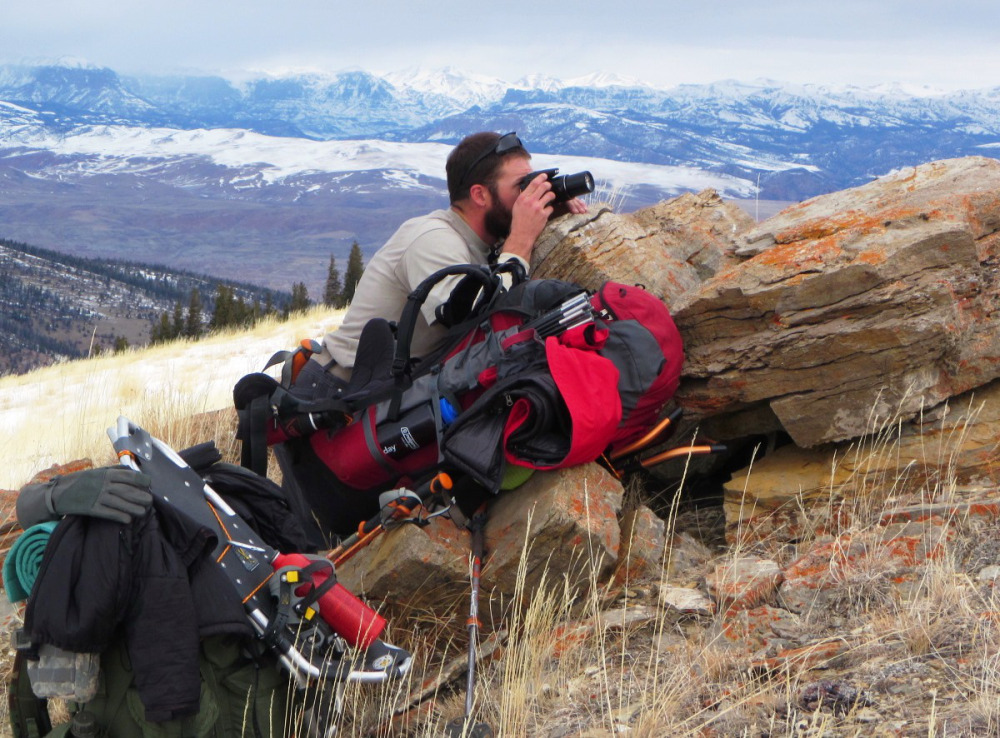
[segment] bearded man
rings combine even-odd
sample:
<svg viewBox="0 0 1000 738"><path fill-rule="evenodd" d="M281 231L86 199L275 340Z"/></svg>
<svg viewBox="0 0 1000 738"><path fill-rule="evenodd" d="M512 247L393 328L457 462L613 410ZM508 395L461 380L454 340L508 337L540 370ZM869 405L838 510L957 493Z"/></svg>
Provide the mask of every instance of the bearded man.
<svg viewBox="0 0 1000 738"><path fill-rule="evenodd" d="M530 156L514 132L503 135L484 131L464 138L450 154L445 165L451 207L406 221L368 263L340 328L324 336L322 352L314 355L296 382L298 386L346 381L350 377L362 328L373 318L398 319L409 295L425 278L443 268L460 264L488 264L495 258L499 263L516 258L527 272L534 243L551 217L562 213L586 213L586 205L576 198L555 206L551 184L545 175L535 177L522 191L520 183L531 171ZM455 275L437 284L423 304L412 336L411 357L428 355L444 337L447 330L435 321L435 310L447 299L460 277Z"/></svg>

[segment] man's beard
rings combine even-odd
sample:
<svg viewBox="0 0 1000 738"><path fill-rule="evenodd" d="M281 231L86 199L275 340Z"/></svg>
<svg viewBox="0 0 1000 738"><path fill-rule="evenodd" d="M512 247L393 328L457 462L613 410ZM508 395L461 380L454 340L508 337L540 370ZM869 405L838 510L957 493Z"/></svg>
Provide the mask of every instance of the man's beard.
<svg viewBox="0 0 1000 738"><path fill-rule="evenodd" d="M492 198L492 206L485 214L484 225L488 234L497 240L505 239L509 235L512 222L512 211L504 206L497 194L490 187L490 191Z"/></svg>

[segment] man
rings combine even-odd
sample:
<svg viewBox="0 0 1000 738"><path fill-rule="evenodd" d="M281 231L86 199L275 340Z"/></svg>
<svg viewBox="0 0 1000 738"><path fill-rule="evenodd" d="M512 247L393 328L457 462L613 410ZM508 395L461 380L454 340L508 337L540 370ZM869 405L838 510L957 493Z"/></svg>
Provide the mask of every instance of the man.
<svg viewBox="0 0 1000 738"><path fill-rule="evenodd" d="M514 132L503 135L484 131L464 138L450 154L445 165L451 208L409 220L403 224L367 265L341 327L323 337L323 351L315 355L296 383L300 387L325 383L320 371L323 367L342 382L350 377L361 331L370 318L398 319L410 293L429 275L443 268L459 264L487 264L494 254L501 263L514 258L527 270L536 239L554 214L587 212L585 204L576 198L554 208L550 181L544 176L535 177L522 191L520 183L531 171L530 156ZM439 283L424 302L414 332L410 353L415 357L426 355L445 337L445 328L435 322L435 309L446 300L460 277L453 277Z"/></svg>
<svg viewBox="0 0 1000 738"><path fill-rule="evenodd" d="M451 207L406 221L368 263L341 327L323 337L322 350L311 357L294 380L293 394L302 400L325 399L334 395L350 381L362 328L372 319L398 320L411 292L427 277L443 268L463 264L487 265L494 257L501 262L516 258L526 271L537 238L554 214L587 212L584 203L575 199L553 206L555 195L546 176L535 177L522 191L520 183L532 170L528 153L515 133L480 132L464 138L450 154L445 165ZM328 548L327 532L348 535L358 523L377 511L370 495L362 494L336 479L305 438L295 438L272 447L282 471L282 486L317 548ZM447 300L460 275L441 281L427 297L417 318L410 347L412 357L427 356L446 335L446 328L436 323L435 310Z"/></svg>

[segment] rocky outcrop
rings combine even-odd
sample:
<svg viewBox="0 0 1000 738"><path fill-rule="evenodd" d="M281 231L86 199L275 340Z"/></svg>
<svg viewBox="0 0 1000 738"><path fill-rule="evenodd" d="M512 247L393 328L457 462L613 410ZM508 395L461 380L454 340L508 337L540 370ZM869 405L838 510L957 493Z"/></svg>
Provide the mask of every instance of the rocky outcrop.
<svg viewBox="0 0 1000 738"><path fill-rule="evenodd" d="M909 168L855 189L823 196L792 207L758 225L741 210L710 191L681 197L632 214L620 215L603 206L555 221L538 242L533 259L533 277L558 277L594 289L607 280L643 284L671 307L685 343L686 362L677 401L685 409L684 425L736 446L753 436L786 432L794 443L755 460L752 467L735 473L725 489L726 536L731 543L774 538L793 541L840 533L857 516L878 516L855 502L890 478L899 495L982 479L998 480L990 460L1000 440L993 418L1000 413L988 384L1000 374L1000 161L972 157ZM571 572L585 542L588 577L601 581L613 572L616 587L653 573L665 563L660 551L667 534L649 510L633 510L622 522L623 534L580 507L575 472L538 476L521 490L503 495L495 502L487 537L493 556L483 573L500 592L512 591L526 540L533 549L526 566L531 587L541 581L535 570ZM615 505L605 493L618 482L589 478L587 495L613 520ZM397 553L428 560L414 530L398 534ZM419 578L402 573L384 587L385 597ZM969 423L969 398L955 397L975 389L983 406ZM440 576L457 578L463 565ZM566 574L576 584L587 578ZM952 410L940 409L953 397Z"/></svg>
<svg viewBox="0 0 1000 738"><path fill-rule="evenodd" d="M974 499L1000 484L1000 470L995 463L1000 445L1000 380L958 397L911 423L896 423L892 417L854 443L802 449L790 444L755 460L752 465L734 472L723 488L727 539L732 543L766 539L795 540L839 532L855 524L867 525L880 517L885 501L881 490L891 489L894 496L916 495L924 501L922 509L926 511L943 499L960 500L967 491Z"/></svg>
<svg viewBox="0 0 1000 738"><path fill-rule="evenodd" d="M823 196L785 210L743 236L735 253L747 260L721 272L673 302L674 316L685 342L686 362L678 399L692 421L700 421L710 434L728 439L769 430L786 430L799 447L859 437L867 431L873 413L883 418L896 413L905 418L1000 376L1000 162L982 157L938 162L904 170L859 188Z"/></svg>
<svg viewBox="0 0 1000 738"><path fill-rule="evenodd" d="M735 260L731 253L734 240L754 227L753 219L737 206L726 202L714 191L707 190L699 194L687 194L631 214L615 214L606 206L595 207L588 214L557 219L539 240L532 256L532 277L559 278L595 290L608 280L629 284L641 283L669 305Z"/></svg>

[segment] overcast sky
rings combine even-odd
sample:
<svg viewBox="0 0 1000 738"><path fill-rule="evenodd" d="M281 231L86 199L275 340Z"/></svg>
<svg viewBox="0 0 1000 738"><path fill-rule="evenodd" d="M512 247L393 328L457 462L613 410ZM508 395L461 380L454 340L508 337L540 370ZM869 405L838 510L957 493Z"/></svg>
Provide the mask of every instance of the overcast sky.
<svg viewBox="0 0 1000 738"><path fill-rule="evenodd" d="M449 66L512 81L530 73L569 78L597 72L611 72L663 86L730 79L747 80L764 77L794 82L871 85L893 82L952 90L1000 86L1000 46L995 39L1000 20L999 0L771 0L762 3L745 0L574 0L511 0L494 3L459 2L455 0L39 0L0 0L0 63L71 57L127 73L201 70L224 73L312 68L333 71L354 67L376 72Z"/></svg>

